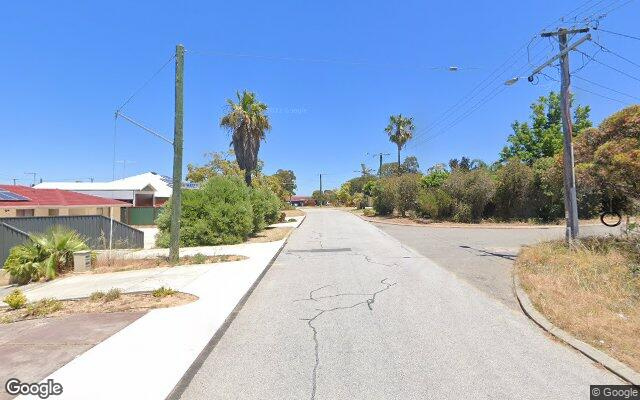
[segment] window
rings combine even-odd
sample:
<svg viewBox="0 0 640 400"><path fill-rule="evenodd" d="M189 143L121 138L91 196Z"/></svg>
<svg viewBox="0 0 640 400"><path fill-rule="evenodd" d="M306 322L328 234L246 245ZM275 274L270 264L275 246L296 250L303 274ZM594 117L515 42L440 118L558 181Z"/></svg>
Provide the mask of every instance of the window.
<svg viewBox="0 0 640 400"><path fill-rule="evenodd" d="M51 216L58 216L59 214L59 209L49 209L48 211L48 215Z"/></svg>
<svg viewBox="0 0 640 400"><path fill-rule="evenodd" d="M16 212L16 216L19 217L27 217L34 216L34 209L17 209Z"/></svg>

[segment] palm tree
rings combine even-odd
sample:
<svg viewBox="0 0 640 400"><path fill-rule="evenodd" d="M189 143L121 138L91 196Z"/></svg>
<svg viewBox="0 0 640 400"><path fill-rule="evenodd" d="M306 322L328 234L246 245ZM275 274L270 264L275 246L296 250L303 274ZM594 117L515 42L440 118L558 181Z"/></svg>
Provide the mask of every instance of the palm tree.
<svg viewBox="0 0 640 400"><path fill-rule="evenodd" d="M229 130L232 134L232 143L238 165L244 171L246 184L251 186L251 172L256 169L258 161L258 154L261 142L265 137L265 132L271 129L268 116L264 114L267 109L267 105L256 100L256 94L246 90L241 93L237 92L237 103L228 98L229 113L221 118L220 126Z"/></svg>
<svg viewBox="0 0 640 400"><path fill-rule="evenodd" d="M406 142L412 138L414 129L413 119L410 117L405 117L400 114L396 115L391 115L390 118L389 123L385 130L389 136L389 140L397 145L398 151L398 173L400 173L401 163L401 157L400 155L402 147L406 144Z"/></svg>

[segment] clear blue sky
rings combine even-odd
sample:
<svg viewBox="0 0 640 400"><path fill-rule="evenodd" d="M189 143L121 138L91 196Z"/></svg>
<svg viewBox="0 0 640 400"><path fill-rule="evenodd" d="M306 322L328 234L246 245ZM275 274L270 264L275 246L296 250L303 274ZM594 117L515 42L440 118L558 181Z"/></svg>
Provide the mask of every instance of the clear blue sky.
<svg viewBox="0 0 640 400"><path fill-rule="evenodd" d="M203 153L228 149L229 136L217 126L227 99L237 90L250 89L271 107L272 130L259 153L268 174L279 168L295 170L300 194L308 194L317 187L317 172L326 172L325 187L335 186L356 173L362 161L375 168L376 161L365 153L395 152L383 130L392 112L414 116L420 145L409 146L404 155L416 154L423 169L461 155L493 161L507 138L512 120L528 118L530 102L558 85L541 79L537 87L523 80L495 95L504 79L529 71L524 48L481 94L425 135L421 133L549 23L581 5L581 17L621 6L601 21L601 28L639 36L640 2L619 0L450 2L293 1L255 1L235 2L117 1L88 3L75 1L37 2L11 2L4 4L0 24L2 47L0 112L3 118L0 182L10 182L14 176L23 184L31 182L26 172L35 172L44 180L108 179L112 177L114 110L167 60L178 42L187 47L185 86L185 163L204 163ZM116 160L130 160L127 175L151 170L170 175L172 159L170 146L121 121L116 142ZM164 69L123 111L129 115L170 136L173 130L173 64ZM640 98L640 83L593 62L578 73L585 78ZM600 32L598 42L640 64L640 42ZM625 105L576 89L577 102L591 105L595 122ZM601 51L596 58L638 77L640 68ZM576 85L632 104L632 99L574 79ZM547 41L540 41L531 53L540 60L556 51ZM437 128L445 128L486 96L491 101L444 131ZM572 70L583 65L582 56L574 52L571 61ZM587 42L581 49L595 55L597 47ZM428 67L460 66L458 73ZM269 56L265 58L222 55L228 53ZM420 138L436 135L434 139L421 143ZM117 165L117 177L122 176L122 164ZM557 78L555 68L547 72Z"/></svg>

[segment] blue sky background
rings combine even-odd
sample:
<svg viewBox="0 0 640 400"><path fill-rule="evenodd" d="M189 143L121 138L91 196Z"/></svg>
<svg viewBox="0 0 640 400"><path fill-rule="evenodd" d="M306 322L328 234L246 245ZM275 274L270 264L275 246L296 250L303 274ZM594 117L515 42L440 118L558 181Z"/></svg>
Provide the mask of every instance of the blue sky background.
<svg viewBox="0 0 640 400"><path fill-rule="evenodd" d="M113 168L113 112L168 59L179 41L187 48L185 72L185 163L204 163L204 153L228 149L229 135L218 127L227 99L237 90L250 89L271 107L272 129L260 152L267 174L281 168L295 170L300 194L308 194L317 187L319 171L327 174L324 187L332 187L355 175L362 161L375 168L378 162L366 153L395 152L383 130L392 112L414 116L418 136L403 154L417 156L422 169L461 155L493 161L504 144L513 119L527 119L531 101L559 85L541 78L537 86L523 80L509 88L501 84L505 79L528 72L526 43L544 27L578 7L578 18L612 10L599 26L609 30L639 36L640 2L623 0L448 2L405 1L401 2L342 1L304 2L290 0L275 2L254 1L236 2L115 1L105 2L8 2L0 18L2 94L0 104L3 124L0 160L0 182L30 183L29 171L46 180L111 179ZM170 175L172 159L170 146L121 120L116 141L116 160L129 160L126 175L152 170ZM173 129L173 64L168 65L124 110L126 114L171 137ZM640 82L591 62L577 75L640 98ZM575 89L577 103L592 105L592 118L597 122L625 104ZM640 41L595 32L600 43L640 64ZM488 76L492 77L473 100L453 110L434 130L422 132ZM640 78L640 68L601 51L595 58ZM540 40L530 51L535 63L554 53L558 45ZM576 79L575 85L631 104L635 100ZM583 65L583 58L574 52L570 63L573 71ZM588 42L580 48L593 55L598 48ZM431 67L461 66L457 73ZM123 164L117 164L116 177L123 175ZM269 57L241 57L225 55L230 53ZM548 75L557 78L557 71L551 68ZM471 106L491 100L479 109ZM503 69L490 73L509 59Z"/></svg>

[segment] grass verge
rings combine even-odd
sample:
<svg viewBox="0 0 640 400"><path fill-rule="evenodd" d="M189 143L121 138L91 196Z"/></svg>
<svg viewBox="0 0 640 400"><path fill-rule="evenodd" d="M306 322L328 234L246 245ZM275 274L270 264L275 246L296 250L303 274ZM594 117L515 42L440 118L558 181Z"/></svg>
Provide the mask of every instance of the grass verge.
<svg viewBox="0 0 640 400"><path fill-rule="evenodd" d="M167 257L156 257L139 259L127 258L117 258L109 259L105 257L97 260L95 266L90 272L93 273L102 273L144 269L160 267L169 267L174 266ZM226 255L208 256L201 254L195 254L197 255L180 257L179 261L176 265L187 265L206 264L244 260L248 258L240 255Z"/></svg>
<svg viewBox="0 0 640 400"><path fill-rule="evenodd" d="M136 312L181 305L197 300L196 296L176 291L163 287L151 293L138 293L124 294L117 289L113 289L107 292L94 292L87 298L76 300L67 300L45 299L29 303L26 307L18 309L12 309L8 307L0 308L0 323L10 323L19 321L49 317L55 317L72 314L85 313L126 312ZM161 293L160 297L156 293Z"/></svg>
<svg viewBox="0 0 640 400"><path fill-rule="evenodd" d="M552 323L583 341L605 352L634 369L640 372L640 235L626 235L621 237L591 238L582 239L572 248L567 248L562 241L547 242L524 248L516 260L516 271L524 288L536 309L548 318Z"/></svg>

